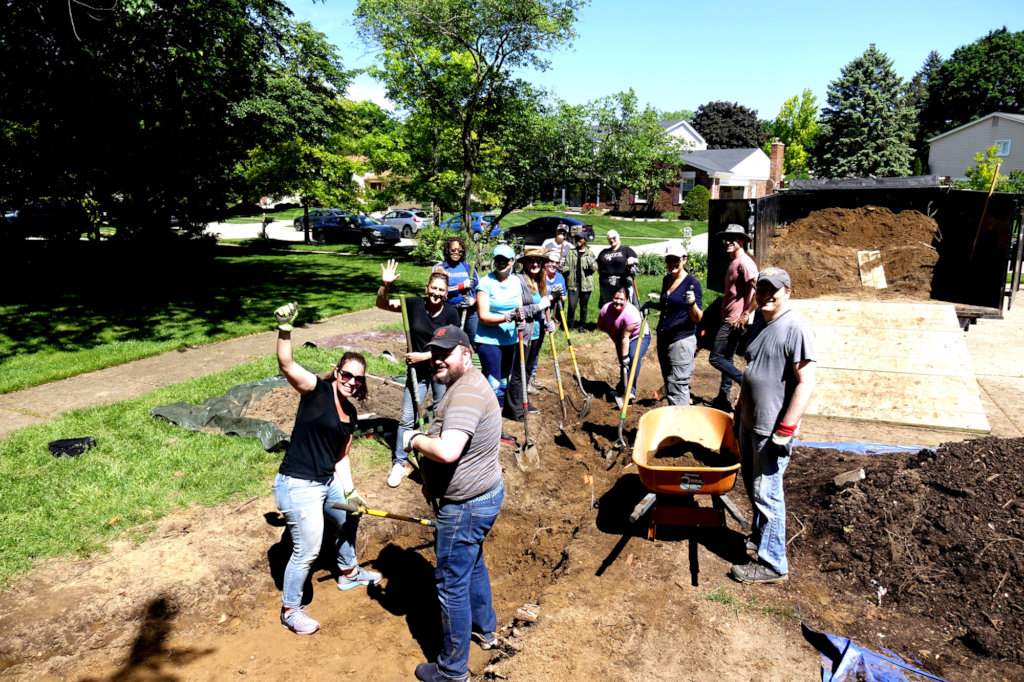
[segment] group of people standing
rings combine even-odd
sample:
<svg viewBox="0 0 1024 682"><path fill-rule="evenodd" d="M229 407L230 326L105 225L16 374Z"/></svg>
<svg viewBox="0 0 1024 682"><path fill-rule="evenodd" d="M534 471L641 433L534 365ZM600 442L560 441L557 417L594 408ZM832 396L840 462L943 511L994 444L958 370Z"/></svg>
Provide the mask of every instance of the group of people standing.
<svg viewBox="0 0 1024 682"><path fill-rule="evenodd" d="M448 239L444 246L444 258L429 275L424 295L404 299L411 350L404 357L410 367L388 485L397 488L408 473L409 452L417 455L425 495L436 511L435 574L442 614L443 648L436 662L419 664L415 676L429 681L468 679L468 649L471 638L488 648L497 644L497 625L482 545L500 510L505 493L498 453L501 441L515 441L502 429L502 416L522 420L530 391L513 367L520 362L533 371L544 335L556 331L551 309L567 299L569 327L583 328L596 271L602 302L596 325L614 341L620 372L618 394L635 393L641 360L653 338L645 318L652 307L658 309L657 350L669 405L687 405L703 303L701 283L685 269L687 254L682 246L671 245L664 254L666 273L659 293L640 306L632 271L638 256L611 230L608 248L595 258L580 235L572 249L562 228L550 248L528 249L519 258L507 244L494 247L489 272L481 277L465 262L466 246L461 236ZM785 552L785 508L782 483L794 436L814 388L815 341L804 321L789 308L790 280L784 270L769 267L759 272L746 251L749 240L741 227L730 225L721 235L729 259L721 324L715 335L710 363L722 372L721 388L711 406L731 412L730 390L735 382L742 386L735 410L744 484L755 514L746 547L754 562L732 566L732 576L746 583L779 582L789 575ZM292 361L291 329L298 310L294 302L275 310L279 369L300 397L292 439L273 486L274 499L287 524L293 546L284 576L280 619L284 628L301 635L316 632L320 625L304 611L301 594L323 539L325 519L335 526L337 583L340 590L379 584L382 574L360 567L354 548L360 514L330 505L339 502L361 510L368 504L355 488L349 454L357 420L353 401L366 398L366 359L358 353L346 352L332 371L319 377ZM383 264L376 306L394 312L404 311L402 301L388 296L400 274L395 260ZM429 388L434 416L427 431L417 428L416 406L424 401ZM747 360L743 372L732 361L737 352ZM637 364L632 385L627 386L634 357Z"/></svg>

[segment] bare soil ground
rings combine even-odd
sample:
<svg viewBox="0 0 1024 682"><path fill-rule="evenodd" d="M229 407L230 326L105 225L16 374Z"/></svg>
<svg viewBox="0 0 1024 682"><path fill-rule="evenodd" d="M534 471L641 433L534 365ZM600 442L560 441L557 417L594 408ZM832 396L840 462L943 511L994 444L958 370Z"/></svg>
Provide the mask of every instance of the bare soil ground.
<svg viewBox="0 0 1024 682"><path fill-rule="evenodd" d="M727 528L664 528L650 542L645 520L630 526L627 516L646 492L626 452L610 470L602 456L616 440L619 412L606 394L617 378L610 343L577 349L593 409L578 431L563 434L552 368L543 364L538 375L549 387L533 400L542 412L529 424L543 460L541 470L526 475L516 467L510 446L501 451L508 496L485 548L504 645L494 652L472 648L471 669L477 679L791 680L819 678L818 655L801 639L796 607L811 626L918 659L925 668L954 680L1024 679L1021 633L1024 480L1019 465L1024 449L1022 440L989 438L962 441L950 433L856 424L858 441L951 443L910 455L861 456L799 447L787 474L790 581L776 586L742 586L726 578L730 564L745 561L742 536L731 519ZM357 543L360 560L386 576L380 588L339 593L328 562L318 563L308 590L309 612L323 624L317 635L300 638L281 629L278 619L281 581L291 542L269 495L214 507L183 510L161 521L148 541L126 541L93 558L50 561L0 596L0 678L61 680L410 679L416 663L435 657L441 636L433 573L432 533L422 526L379 518L363 518ZM390 490L383 471L358 483L376 507L415 516L429 515L414 479ZM628 438L662 382L653 347L640 377L640 406L630 409L625 427ZM827 441L849 438L850 424L816 418L803 424L802 439ZM371 403L360 410L395 417L400 405L400 388L373 382ZM719 376L699 353L692 388L695 397L714 397ZM294 416L295 398L284 392L257 409L284 426ZM805 267L776 259L793 274L797 296L811 296L814 287ZM834 475L863 467L865 480L840 488L831 483ZM833 294L861 296L850 282L856 265ZM739 487L730 496L745 513L750 509ZM506 421L506 430L522 436L522 425ZM885 262L891 285L898 269ZM901 295L925 297L913 286Z"/></svg>

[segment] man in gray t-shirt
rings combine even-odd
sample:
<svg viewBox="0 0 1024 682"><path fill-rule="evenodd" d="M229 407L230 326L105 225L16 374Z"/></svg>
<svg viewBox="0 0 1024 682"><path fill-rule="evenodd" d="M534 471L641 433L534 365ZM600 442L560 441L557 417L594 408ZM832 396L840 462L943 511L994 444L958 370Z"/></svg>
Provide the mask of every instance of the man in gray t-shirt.
<svg viewBox="0 0 1024 682"><path fill-rule="evenodd" d="M747 362L737 409L737 433L742 459L742 474L753 511L752 533L746 542L748 554L755 558L752 563L732 565L731 575L744 583L771 583L785 581L789 575L786 554L785 511L783 476L788 464L794 436L814 390L816 353L814 336L807 324L790 306L790 278L784 269L768 267L757 274L755 298L760 314L756 316L743 343L743 354Z"/></svg>
<svg viewBox="0 0 1024 682"><path fill-rule="evenodd" d="M493 606L489 576L483 556L483 543L502 506L504 489L498 455L501 433L501 415L494 392L484 376L472 364L472 350L468 336L456 326L448 325L437 330L428 344L435 381L447 386L428 433L407 431L403 445L406 451L416 450L420 453L425 495L436 504L437 518L435 577L442 615L443 646L435 663L420 663L414 671L418 680L468 680L469 639L475 636L485 648L497 645L497 621Z"/></svg>

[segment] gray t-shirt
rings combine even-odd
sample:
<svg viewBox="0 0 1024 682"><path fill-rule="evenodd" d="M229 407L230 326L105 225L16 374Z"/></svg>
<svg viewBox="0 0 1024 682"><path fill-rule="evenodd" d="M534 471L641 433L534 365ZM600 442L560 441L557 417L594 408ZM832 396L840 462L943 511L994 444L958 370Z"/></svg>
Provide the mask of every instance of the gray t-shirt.
<svg viewBox="0 0 1024 682"><path fill-rule="evenodd" d="M768 324L758 312L746 338L743 355L747 362L742 385L742 408L740 417L744 426L761 435L770 435L776 427L789 403L798 382L793 365L805 360L816 361L815 337L806 322L791 308Z"/></svg>
<svg viewBox="0 0 1024 682"><path fill-rule="evenodd" d="M428 434L435 437L445 430L456 429L467 433L470 438L460 458L453 463L447 464L423 458L421 462L426 489L430 497L457 502L467 500L493 489L501 478L501 468L498 457L502 425L500 411L493 389L479 370L471 368L446 391L436 410Z"/></svg>

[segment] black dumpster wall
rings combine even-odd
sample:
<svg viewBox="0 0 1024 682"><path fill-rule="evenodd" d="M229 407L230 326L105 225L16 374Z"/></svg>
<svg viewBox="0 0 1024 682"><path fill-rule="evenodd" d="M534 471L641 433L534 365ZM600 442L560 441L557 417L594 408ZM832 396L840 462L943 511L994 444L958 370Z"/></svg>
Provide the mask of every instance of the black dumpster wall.
<svg viewBox="0 0 1024 682"><path fill-rule="evenodd" d="M771 239L777 227L793 222L823 208L855 208L868 205L885 207L896 213L906 210L914 210L933 217L938 224L939 235L934 245L940 254L933 280L931 298L966 305L1001 310L1006 283L1012 227L1024 208L1024 195L997 193L992 196L985 210L987 192L938 188L859 188L850 190L826 189L815 191L787 191L756 199L755 213L754 257L760 266L771 263ZM747 223L736 219L741 214L746 217L749 200L716 200L711 202L709 218L709 287L721 291L727 262L716 236L729 222ZM986 215L979 228L983 210Z"/></svg>

